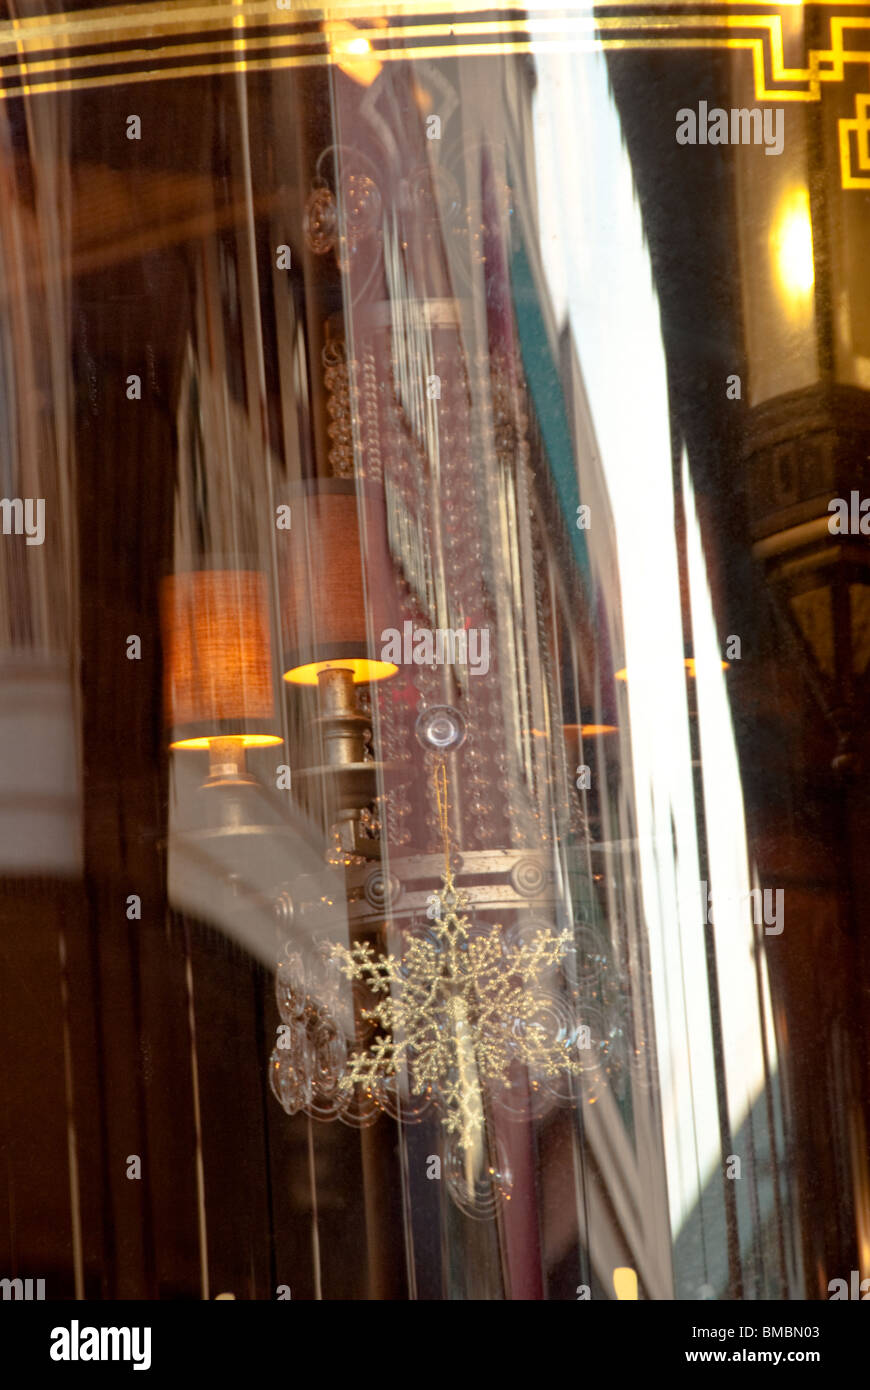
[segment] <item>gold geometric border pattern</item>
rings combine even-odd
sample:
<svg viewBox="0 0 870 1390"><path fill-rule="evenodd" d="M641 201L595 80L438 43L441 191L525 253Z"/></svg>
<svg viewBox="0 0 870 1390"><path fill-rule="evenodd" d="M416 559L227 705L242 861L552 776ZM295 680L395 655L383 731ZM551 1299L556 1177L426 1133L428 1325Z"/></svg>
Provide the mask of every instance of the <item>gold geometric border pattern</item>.
<svg viewBox="0 0 870 1390"><path fill-rule="evenodd" d="M396 0L380 5L369 0L343 0L331 6L298 4L286 9L287 0L173 0L169 3L142 2L0 21L0 99L229 72L274 70L339 62L347 68L361 46L368 62L519 53L661 49L678 50L725 49L749 52L757 100L817 102L825 82L842 82L847 64L870 65L870 0L816 0L805 6L761 0L674 0L670 3L631 0L605 5L576 4L562 10L543 0L499 0L498 8L486 10L472 0ZM870 95L856 98L855 118L839 120L839 145L843 188L870 188ZM825 16L829 47L809 50L804 67L785 65L782 18L798 8Z"/></svg>

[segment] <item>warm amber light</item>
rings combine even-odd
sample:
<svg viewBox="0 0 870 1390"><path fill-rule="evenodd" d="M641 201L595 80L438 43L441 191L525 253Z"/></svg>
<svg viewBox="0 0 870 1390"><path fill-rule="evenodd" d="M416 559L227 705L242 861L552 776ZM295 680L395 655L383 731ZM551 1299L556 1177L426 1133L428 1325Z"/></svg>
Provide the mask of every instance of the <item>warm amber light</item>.
<svg viewBox="0 0 870 1390"><path fill-rule="evenodd" d="M771 239L777 275L786 300L792 303L805 297L814 285L813 235L808 190L802 187L790 193L783 201L771 234Z"/></svg>
<svg viewBox="0 0 870 1390"><path fill-rule="evenodd" d="M381 61L374 55L370 41L350 22L341 20L329 21L326 30L329 38L330 52L337 66L348 76L363 86L370 86L377 77L382 67Z"/></svg>
<svg viewBox="0 0 870 1390"><path fill-rule="evenodd" d="M696 678L696 664L694 658L686 658L684 662L685 667L690 678ZM730 663L723 660L721 663L721 669L724 670L729 669Z"/></svg>
<svg viewBox="0 0 870 1390"><path fill-rule="evenodd" d="M620 1267L613 1270L613 1280L614 1288L618 1301L636 1301L638 1297L638 1280L636 1272L631 1267Z"/></svg>
<svg viewBox="0 0 870 1390"><path fill-rule="evenodd" d="M684 658L684 664L685 668L690 678L694 679L696 676L696 663L694 658ZM614 674L614 678L624 682L628 680L627 668L623 668ZM723 660L721 663L721 670L729 669L730 663Z"/></svg>
<svg viewBox="0 0 870 1390"><path fill-rule="evenodd" d="M282 738L276 735L258 734L245 734L240 732L221 735L227 738L241 738L243 747L248 748L273 746L283 743ZM171 750L190 750L197 751L208 750L214 739L206 737L190 737L171 742L169 746Z"/></svg>
<svg viewBox="0 0 870 1390"><path fill-rule="evenodd" d="M607 723L585 723L581 725L575 724L567 724L563 726L563 732L566 740L572 744L576 743L581 736L588 737L595 737L618 732L618 726Z"/></svg>
<svg viewBox="0 0 870 1390"><path fill-rule="evenodd" d="M392 663L373 660L366 658L348 658L344 659L322 660L309 663L296 667L284 673L284 680L290 683L302 685L317 685L319 672L334 669L352 670L355 684L360 684L389 678L397 673L398 667Z"/></svg>

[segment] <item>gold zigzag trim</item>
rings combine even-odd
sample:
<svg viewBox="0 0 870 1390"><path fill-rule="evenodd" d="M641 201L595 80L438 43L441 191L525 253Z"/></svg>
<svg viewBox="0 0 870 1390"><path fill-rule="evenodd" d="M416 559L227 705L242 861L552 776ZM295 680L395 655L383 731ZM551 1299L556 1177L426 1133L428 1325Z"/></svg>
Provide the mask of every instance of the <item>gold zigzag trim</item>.
<svg viewBox="0 0 870 1390"><path fill-rule="evenodd" d="M175 0L174 4L141 3L0 21L0 98L244 71L278 70L353 61L347 51L338 51L338 25L362 24L374 57L382 62L477 56L656 49L748 51L752 65L756 98L761 101L818 102L823 82L843 82L846 64L870 65L870 14L848 13L849 9L870 11L868 0L814 0L805 7L791 0L772 6L769 0L658 0L617 0L603 16L583 2L561 11L546 0L499 0L497 12L481 10L480 0L395 0L379 5L369 0L343 0L331 6L296 4L292 10L279 8L278 0ZM857 97L855 118L838 121L843 188L870 188L870 95ZM817 9L829 20L830 48L809 50L805 66L788 67L784 60L783 17L797 9ZM852 173L854 148L859 174Z"/></svg>

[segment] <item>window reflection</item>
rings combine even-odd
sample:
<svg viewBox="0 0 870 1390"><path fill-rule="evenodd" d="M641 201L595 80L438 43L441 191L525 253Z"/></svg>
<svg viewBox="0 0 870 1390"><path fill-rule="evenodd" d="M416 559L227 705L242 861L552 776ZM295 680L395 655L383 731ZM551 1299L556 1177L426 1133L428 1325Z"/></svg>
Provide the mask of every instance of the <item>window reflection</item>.
<svg viewBox="0 0 870 1390"><path fill-rule="evenodd" d="M252 35L245 5L222 35L201 15L202 69L175 70L170 17L152 17L155 73L119 87L71 66L68 88L9 93L0 105L1 478L0 545L0 846L6 1051L1 1140L10 1157L3 1274L47 1279L52 1296L331 1299L764 1299L821 1297L866 1255L868 1232L862 995L866 566L858 539L828 527L828 497L859 495L864 478L861 219L819 111L787 106L783 154L677 145L670 106L754 104L754 68L736 48L691 69L664 54L653 107L636 53L579 43L576 16L470 20L468 33L433 18L429 47L398 49L388 17L277 15ZM100 33L98 8L56 19L85 45ZM35 36L24 22L14 60L24 73ZM143 40L131 11L113 44ZM60 1022L47 1054L40 1043L47 1016Z"/></svg>

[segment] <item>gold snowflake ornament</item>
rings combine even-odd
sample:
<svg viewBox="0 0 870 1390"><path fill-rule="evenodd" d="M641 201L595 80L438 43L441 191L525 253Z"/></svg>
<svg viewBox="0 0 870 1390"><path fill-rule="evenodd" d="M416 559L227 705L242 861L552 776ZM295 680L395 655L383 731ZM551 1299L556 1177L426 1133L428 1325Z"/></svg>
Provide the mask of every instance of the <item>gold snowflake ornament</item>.
<svg viewBox="0 0 870 1390"><path fill-rule="evenodd" d="M370 1086L407 1068L411 1095L421 1095L430 1090L440 1103L446 1132L456 1134L460 1150L477 1149L484 1126L482 1082L495 1081L509 1087L513 1061L548 1076L581 1072L573 1037L554 1038L540 1021L541 999L535 990L543 975L560 962L572 937L569 932L540 931L528 944L507 945L500 925L487 934L471 934L467 915L468 896L456 889L448 867L428 915L434 916L431 939L413 939L404 956L376 955L368 943L356 943L351 950L335 946L335 957L347 979L362 982L377 997L377 1004L362 1015L381 1030L366 1050L352 1054L342 1086Z"/></svg>

